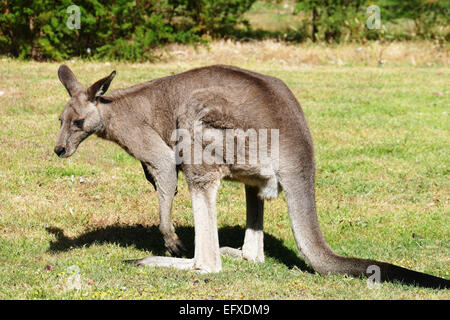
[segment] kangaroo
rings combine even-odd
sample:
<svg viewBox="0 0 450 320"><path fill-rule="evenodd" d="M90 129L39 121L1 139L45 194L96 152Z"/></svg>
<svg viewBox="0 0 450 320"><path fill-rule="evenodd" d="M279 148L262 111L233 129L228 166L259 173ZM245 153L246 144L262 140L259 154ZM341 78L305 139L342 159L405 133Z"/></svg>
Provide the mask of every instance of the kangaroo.
<svg viewBox="0 0 450 320"><path fill-rule="evenodd" d="M61 124L54 152L61 158L71 157L82 141L93 134L116 143L141 162L146 177L156 189L159 202L160 229L166 246L173 257L162 257L152 256L130 261L138 265L164 266L210 273L221 271L221 254L230 254L255 262L264 262L263 239L263 220L264 200L276 197L281 190L285 193L293 235L301 256L320 276L335 273L358 277L371 277L376 269L380 281L399 281L407 284L435 288L450 288L449 280L414 271L387 263L373 260L345 257L334 252L324 239L316 213L314 180L315 174L313 143L304 113L294 95L280 79L231 66L219 65L197 68L189 71L106 93L115 75L115 71L86 89L79 83L71 70L63 64L58 71L59 78L71 97L59 118ZM218 147L212 156L218 161L193 163L179 161L178 145L173 133L180 129L194 134L194 138L188 134L185 142L195 143L195 128L198 124L217 133L239 128L246 130L276 129L278 133L278 152L265 165L221 161L225 156ZM216 211L216 198L221 178L244 183L246 200L246 229L242 249L219 247ZM194 220L195 242L194 258L181 258L184 248L175 231L171 217L172 203L177 190L177 171L184 172L191 197ZM244 152L247 156L253 151L246 144ZM266 143L274 145L274 140Z"/></svg>

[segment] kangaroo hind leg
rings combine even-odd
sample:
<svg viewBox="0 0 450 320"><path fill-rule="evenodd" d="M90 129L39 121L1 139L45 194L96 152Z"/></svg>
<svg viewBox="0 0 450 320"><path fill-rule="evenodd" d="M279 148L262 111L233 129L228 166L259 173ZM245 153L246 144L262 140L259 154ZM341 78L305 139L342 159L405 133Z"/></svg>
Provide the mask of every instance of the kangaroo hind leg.
<svg viewBox="0 0 450 320"><path fill-rule="evenodd" d="M222 254L230 255L234 257L245 259L252 262L264 262L264 240L263 223L264 201L258 197L259 189L256 187L245 185L246 203L246 228L244 242L242 250L228 247L222 247L220 250Z"/></svg>

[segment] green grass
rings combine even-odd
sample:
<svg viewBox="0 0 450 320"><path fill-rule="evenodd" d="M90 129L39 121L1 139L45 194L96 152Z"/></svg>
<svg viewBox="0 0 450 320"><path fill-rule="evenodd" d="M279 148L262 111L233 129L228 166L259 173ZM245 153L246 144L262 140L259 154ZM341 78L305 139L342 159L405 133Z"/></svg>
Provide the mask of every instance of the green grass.
<svg viewBox="0 0 450 320"><path fill-rule="evenodd" d="M67 93L57 79L58 64L25 62L3 59L0 64L0 109L0 299L37 299L450 299L449 291L414 288L397 284L383 284L380 289L369 289L365 281L337 275L322 277L311 272L299 257L290 228L284 196L265 204L265 264L255 264L223 257L223 273L206 275L162 268L138 268L121 263L125 259L166 254L158 227L157 196L151 185L146 182L140 164L115 145L93 137L85 141L74 156L66 160L58 159L52 151L59 127L58 116L67 100ZM379 68L354 65L309 67L254 64L240 66L279 77L290 86L305 110L315 144L317 172L316 181L319 218L327 241L339 254L378 259L449 279L450 237L449 192L449 69L444 67L416 67L400 66ZM115 69L119 72L111 87L118 88L189 69L200 64L113 64L78 62L70 64L81 83L91 83ZM218 220L221 245L241 246L244 234L245 210L243 185L224 181L218 195ZM191 255L193 251L193 217L186 183L181 177L173 214L174 222ZM75 269L79 272L81 290L68 290Z"/></svg>
<svg viewBox="0 0 450 320"><path fill-rule="evenodd" d="M253 29L260 29L268 31L286 31L299 26L302 21L302 14L298 13L294 15L294 11L296 3L293 1L281 1L280 3L272 2L256 1L250 9L244 16L249 20L250 24Z"/></svg>

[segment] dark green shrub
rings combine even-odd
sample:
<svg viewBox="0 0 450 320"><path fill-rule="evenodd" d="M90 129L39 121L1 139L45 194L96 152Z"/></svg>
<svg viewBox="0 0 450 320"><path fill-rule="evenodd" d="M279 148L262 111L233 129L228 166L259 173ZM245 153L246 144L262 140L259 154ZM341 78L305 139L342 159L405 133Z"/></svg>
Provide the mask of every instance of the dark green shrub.
<svg viewBox="0 0 450 320"><path fill-rule="evenodd" d="M366 32L365 23L367 16L365 9L369 5L369 1L365 0L297 0L296 13L303 12L307 14L306 24L310 26L310 36L313 41L319 40L329 42L339 42L347 40L361 39Z"/></svg>
<svg viewBox="0 0 450 320"><path fill-rule="evenodd" d="M395 39L430 38L442 38L446 35L439 34L438 27L446 26L448 31L450 7L450 0L381 0L377 1L361 0L297 0L296 13L302 12L306 15L305 24L310 30L310 38L314 41L336 42L358 40L371 40L383 38L388 40ZM369 16L366 10L371 5L378 5L382 25L382 29L372 29L366 28L366 22ZM408 21L413 21L415 30L414 34L409 34L404 30L395 34L386 27L389 23L404 23Z"/></svg>
<svg viewBox="0 0 450 320"><path fill-rule="evenodd" d="M169 0L169 3L187 18L190 23L192 28L199 34L208 34L214 37L229 35L238 24L248 25L248 21L243 18L243 14L251 8L252 4L257 0L198 0L194 1L186 0Z"/></svg>
<svg viewBox="0 0 450 320"><path fill-rule="evenodd" d="M224 35L239 23L245 23L241 16L255 0L201 0L195 1L173 0L137 0L133 1L121 0L110 1L102 0L80 0L75 3L79 7L81 22L80 29L70 29L66 24L71 15L66 9L74 3L68 0L46 0L36 1L14 0L0 0L0 54L7 54L15 57L24 58L60 60L75 56L138 61L143 60L151 60L153 56L152 52L155 47L174 42L193 43L205 40L204 34L217 35Z"/></svg>
<svg viewBox="0 0 450 320"><path fill-rule="evenodd" d="M51 58L60 59L65 57L64 51L55 50L55 45L64 48L65 44L60 42L64 35L63 23L65 11L55 9L54 3L47 1L38 2L34 1L16 0L0 1L0 49L2 53L8 53L14 56L23 58L28 57L39 59L45 56Z"/></svg>
<svg viewBox="0 0 450 320"><path fill-rule="evenodd" d="M422 38L436 38L442 36L437 29L441 26L446 26L448 29L450 16L450 0L410 0L406 1L394 0L384 0L379 3L385 8L384 15L388 21L397 22L407 20L413 21L414 27L414 36Z"/></svg>

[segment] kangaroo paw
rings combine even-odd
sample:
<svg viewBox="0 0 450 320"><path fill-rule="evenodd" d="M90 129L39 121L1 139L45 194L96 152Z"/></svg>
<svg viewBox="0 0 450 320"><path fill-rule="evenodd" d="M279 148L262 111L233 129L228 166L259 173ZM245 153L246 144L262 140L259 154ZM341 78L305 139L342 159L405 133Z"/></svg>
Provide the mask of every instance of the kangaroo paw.
<svg viewBox="0 0 450 320"><path fill-rule="evenodd" d="M168 250L171 255L175 257L181 257L187 253L187 251L185 247L181 241L176 234L175 234L168 236L164 237L165 246Z"/></svg>
<svg viewBox="0 0 450 320"><path fill-rule="evenodd" d="M237 249L229 247L221 247L220 250L221 255L227 255L232 257L246 260L251 262L258 263L258 262L263 263L264 261L264 257L263 253L259 254L253 250L243 250L247 248L239 249Z"/></svg>
<svg viewBox="0 0 450 320"><path fill-rule="evenodd" d="M223 255L227 255L236 258L243 259L243 253L241 249L237 249L229 247L221 247L220 250L220 254Z"/></svg>

